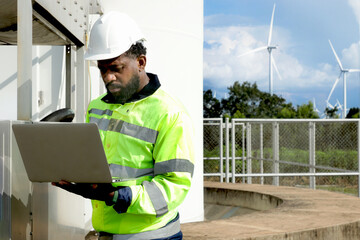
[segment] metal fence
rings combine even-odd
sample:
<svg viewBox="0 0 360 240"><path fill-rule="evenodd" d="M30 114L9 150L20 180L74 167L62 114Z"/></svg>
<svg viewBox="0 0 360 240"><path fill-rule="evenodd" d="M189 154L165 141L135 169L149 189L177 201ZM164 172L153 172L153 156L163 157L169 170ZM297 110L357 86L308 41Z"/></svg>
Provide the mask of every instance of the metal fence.
<svg viewBox="0 0 360 240"><path fill-rule="evenodd" d="M360 155L360 133L359 128L360 120L300 119L233 119L224 121L220 118L209 118L204 120L204 178L209 181L253 183L303 187L322 189L341 192L359 196L360 171L359 167Z"/></svg>

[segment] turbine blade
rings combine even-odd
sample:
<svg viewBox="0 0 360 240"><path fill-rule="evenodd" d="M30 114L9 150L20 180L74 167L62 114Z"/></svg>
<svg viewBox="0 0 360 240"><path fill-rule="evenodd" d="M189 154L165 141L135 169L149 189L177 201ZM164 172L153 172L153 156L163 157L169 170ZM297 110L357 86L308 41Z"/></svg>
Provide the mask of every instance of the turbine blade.
<svg viewBox="0 0 360 240"><path fill-rule="evenodd" d="M330 104L328 100L326 100L327 106L328 108L329 106L332 110L334 107L334 106Z"/></svg>
<svg viewBox="0 0 360 240"><path fill-rule="evenodd" d="M268 39L267 46L270 46L272 37L272 32L273 26L274 14L276 5L274 4L272 15L271 20L269 34Z"/></svg>
<svg viewBox="0 0 360 240"><path fill-rule="evenodd" d="M336 86L340 79L342 72L341 72L339 76L336 80L333 86L327 99L327 103L328 102Z"/></svg>
<svg viewBox="0 0 360 240"><path fill-rule="evenodd" d="M335 105L337 107L339 108L337 109L342 109L342 105L340 103L338 99L337 100L337 101Z"/></svg>
<svg viewBox="0 0 360 240"><path fill-rule="evenodd" d="M272 64L274 67L277 73L280 80L282 80L280 73L278 69L274 58L273 59L273 55L271 55L272 60Z"/></svg>
<svg viewBox="0 0 360 240"><path fill-rule="evenodd" d="M253 53L263 50L267 49L267 46L262 46L264 47L261 47L251 50L248 52L238 55L238 57L240 57Z"/></svg>
<svg viewBox="0 0 360 240"><path fill-rule="evenodd" d="M315 101L315 98L313 98L313 107L314 111L316 111L319 115L320 113L321 112L317 109Z"/></svg>
<svg viewBox="0 0 360 240"><path fill-rule="evenodd" d="M339 100L337 98L335 106L340 106Z"/></svg>
<svg viewBox="0 0 360 240"><path fill-rule="evenodd" d="M352 73L353 72L360 72L360 69L348 69L348 72Z"/></svg>
<svg viewBox="0 0 360 240"><path fill-rule="evenodd" d="M332 44L330 40L328 40L332 50L335 56L339 66L342 71L343 69L343 67L339 58L334 49Z"/></svg>
<svg viewBox="0 0 360 240"><path fill-rule="evenodd" d="M336 106L341 110L342 110L342 106L337 98L337 102L335 106Z"/></svg>

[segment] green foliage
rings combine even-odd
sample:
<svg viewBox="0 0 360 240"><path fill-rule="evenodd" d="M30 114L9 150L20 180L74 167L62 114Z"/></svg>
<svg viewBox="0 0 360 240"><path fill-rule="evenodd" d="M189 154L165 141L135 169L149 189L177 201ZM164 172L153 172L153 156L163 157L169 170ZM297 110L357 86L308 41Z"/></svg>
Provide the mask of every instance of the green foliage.
<svg viewBox="0 0 360 240"><path fill-rule="evenodd" d="M246 116L238 110L237 110L234 115L233 117L236 118L245 118Z"/></svg>
<svg viewBox="0 0 360 240"><path fill-rule="evenodd" d="M229 93L229 97L220 101L213 97L211 90L204 91L204 118L213 117L220 117L222 116L232 118L320 118L314 110L312 103L304 104L295 109L292 103L287 103L284 98L275 94L271 95L269 93L260 91L256 83L252 84L246 81L241 84L237 80L232 86L228 87Z"/></svg>
<svg viewBox="0 0 360 240"><path fill-rule="evenodd" d="M360 110L359 108L350 108L348 113L346 117L347 118L360 118L359 114Z"/></svg>
<svg viewBox="0 0 360 240"><path fill-rule="evenodd" d="M332 149L334 150L322 151L316 151L315 154L316 166L324 167L328 167L353 171L357 171L358 167L357 158L357 150L348 150ZM303 165L309 164L309 154L308 150L281 148L279 159L282 161L287 161L295 164L295 165L280 163L280 167L279 171L283 173L308 172L309 171L309 167ZM210 173L219 172L219 160L204 160L204 173ZM256 173L260 172L260 150L253 150L251 154L253 158L252 163L252 172ZM219 148L218 148L211 150L204 149L204 157L219 157ZM273 156L273 152L271 148L263 148L263 158L270 160ZM263 165L265 170L272 170L273 166L273 162L264 160ZM236 169L237 173L242 172L242 160L236 160ZM242 151L241 148L234 153L236 157L242 157ZM358 184L349 181L355 181L354 178L350 178L347 183L351 185ZM327 172L330 170L326 170L319 168L316 172ZM224 170L225 172L225 156L224 158Z"/></svg>
<svg viewBox="0 0 360 240"><path fill-rule="evenodd" d="M222 113L221 104L220 106L220 101L214 97L213 96L212 90L208 90L203 92L203 114L204 118L211 118L220 117Z"/></svg>
<svg viewBox="0 0 360 240"><path fill-rule="evenodd" d="M308 104L304 104L300 106L298 106L297 111L297 118L308 118L306 119L313 118L319 118L319 116L315 110L314 109L313 105L311 101L309 101Z"/></svg>
<svg viewBox="0 0 360 240"><path fill-rule="evenodd" d="M334 108L331 108L327 107L324 112L326 116L326 118L330 118L335 119L339 118L339 117L338 113L337 113L339 109L338 109L336 105Z"/></svg>
<svg viewBox="0 0 360 240"><path fill-rule="evenodd" d="M296 112L292 109L290 109L286 107L284 107L280 112L279 116L277 117L280 118L295 118L296 114Z"/></svg>

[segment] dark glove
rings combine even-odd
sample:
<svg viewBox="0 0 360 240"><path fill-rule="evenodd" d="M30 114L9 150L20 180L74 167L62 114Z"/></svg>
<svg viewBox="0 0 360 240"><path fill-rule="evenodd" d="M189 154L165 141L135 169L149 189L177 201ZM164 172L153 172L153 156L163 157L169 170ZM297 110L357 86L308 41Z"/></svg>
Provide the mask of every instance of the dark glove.
<svg viewBox="0 0 360 240"><path fill-rule="evenodd" d="M70 192L84 197L85 198L102 201L105 201L107 205L112 205L113 203L112 202L113 196L111 193L115 192L118 188L117 187L113 187L112 184L108 183L101 183L97 184L87 183L72 183L65 181L62 181L58 182L53 182L52 184L65 190Z"/></svg>

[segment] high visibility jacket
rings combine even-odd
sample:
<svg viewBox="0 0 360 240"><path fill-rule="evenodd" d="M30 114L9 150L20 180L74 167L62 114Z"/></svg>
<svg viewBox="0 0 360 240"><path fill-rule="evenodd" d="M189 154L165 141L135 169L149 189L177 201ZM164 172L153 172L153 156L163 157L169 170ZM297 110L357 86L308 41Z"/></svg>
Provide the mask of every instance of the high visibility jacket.
<svg viewBox="0 0 360 240"><path fill-rule="evenodd" d="M90 102L87 115L87 122L94 122L98 124L100 134L113 179L118 181L112 185L130 187L132 197L126 212L118 213L112 206L108 206L102 201L92 200L93 211L92 222L96 231L116 234L133 234L158 229L163 227L177 216L178 212L177 208L183 201L190 187L194 166L194 158L192 138L193 134L192 122L189 116L181 104L171 96L161 89L156 75L148 74L151 82L140 92L136 98L124 104L115 104L104 100L109 95L105 94Z"/></svg>

